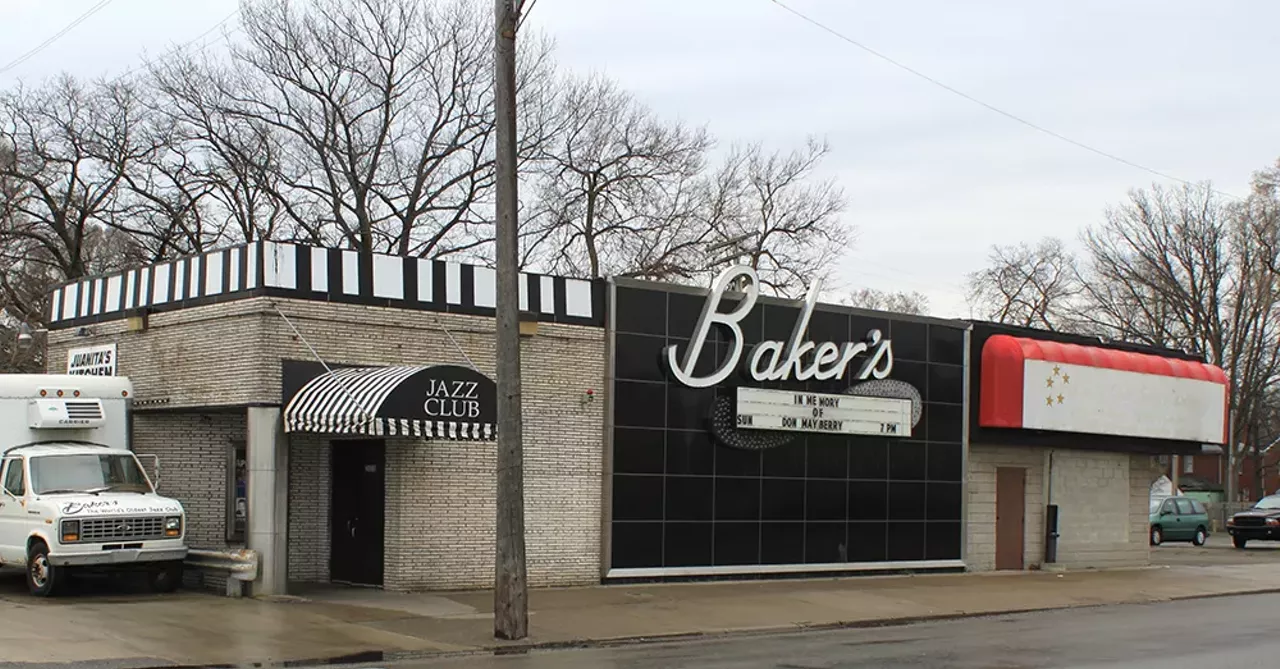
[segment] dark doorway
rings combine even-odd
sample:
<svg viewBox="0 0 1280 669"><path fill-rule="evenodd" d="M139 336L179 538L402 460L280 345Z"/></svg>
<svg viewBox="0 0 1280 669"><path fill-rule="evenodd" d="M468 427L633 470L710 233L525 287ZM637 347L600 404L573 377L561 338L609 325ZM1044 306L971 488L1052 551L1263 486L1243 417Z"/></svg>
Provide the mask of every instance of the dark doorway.
<svg viewBox="0 0 1280 669"><path fill-rule="evenodd" d="M335 582L375 586L383 585L384 563L385 443L380 440L361 441L334 441L331 448L331 534L330 579Z"/></svg>
<svg viewBox="0 0 1280 669"><path fill-rule="evenodd" d="M1000 467L996 471L996 545L995 568L999 570L1022 570L1024 565L1025 497L1025 469Z"/></svg>

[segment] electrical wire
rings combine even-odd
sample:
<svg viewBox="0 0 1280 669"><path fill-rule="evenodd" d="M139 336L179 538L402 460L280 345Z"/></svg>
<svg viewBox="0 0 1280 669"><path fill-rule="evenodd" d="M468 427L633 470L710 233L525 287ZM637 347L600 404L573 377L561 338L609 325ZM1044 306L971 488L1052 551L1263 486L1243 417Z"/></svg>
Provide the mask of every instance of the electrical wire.
<svg viewBox="0 0 1280 669"><path fill-rule="evenodd" d="M780 0L768 0L782 9L817 28L834 36L869 54L951 93L1034 130L1100 156L1161 178L1197 188L1206 186L1146 166L1064 135L988 103L907 65L852 38L789 6ZM1232 199L1243 200L1239 196L1209 187L1209 191Z"/></svg>
<svg viewBox="0 0 1280 669"><path fill-rule="evenodd" d="M69 32L112 2L114 0L100 0L100 1L52 36L32 49L0 68L0 74L3 74L27 61L51 45Z"/></svg>
<svg viewBox="0 0 1280 669"><path fill-rule="evenodd" d="M175 54L179 51L203 39L235 18L239 15L240 10L237 6L230 14L196 37L174 47L160 57L166 58ZM109 83L115 83L127 77L144 68L149 61L144 61L144 63L130 68L110 80ZM198 50L202 51L212 44L212 42L201 46ZM241 29L238 25L232 32L233 33Z"/></svg>

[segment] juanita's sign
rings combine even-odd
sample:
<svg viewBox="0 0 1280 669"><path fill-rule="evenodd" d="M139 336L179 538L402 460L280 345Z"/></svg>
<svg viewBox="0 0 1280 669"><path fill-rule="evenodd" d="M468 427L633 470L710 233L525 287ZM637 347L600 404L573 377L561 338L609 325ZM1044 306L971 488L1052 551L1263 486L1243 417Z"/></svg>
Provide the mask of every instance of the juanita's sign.
<svg viewBox="0 0 1280 669"><path fill-rule="evenodd" d="M722 383L740 366L743 375L752 381L820 380L845 379L848 369L856 363L857 369L852 380L883 379L890 375L893 365L891 340L884 339L880 330L871 329L863 342L816 342L805 339L820 289L820 280L810 286L788 341L768 340L756 344L744 359L744 336L739 324L750 312L759 297L759 281L755 270L746 266L736 266L723 271L715 280L682 360L678 358L677 346L673 345L664 348L664 355L671 372L680 383L692 387L710 387ZM712 326L722 325L730 334L730 352L720 367L707 376L695 376L694 371ZM727 289L740 277L749 278L744 297L731 312L719 312L719 304Z"/></svg>

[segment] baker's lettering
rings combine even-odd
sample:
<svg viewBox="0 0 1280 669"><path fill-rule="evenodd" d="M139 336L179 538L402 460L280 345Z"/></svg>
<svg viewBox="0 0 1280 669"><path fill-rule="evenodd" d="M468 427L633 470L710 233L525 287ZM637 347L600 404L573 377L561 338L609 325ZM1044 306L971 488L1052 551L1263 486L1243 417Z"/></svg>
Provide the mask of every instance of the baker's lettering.
<svg viewBox="0 0 1280 669"><path fill-rule="evenodd" d="M885 339L879 329L871 329L862 342L815 342L804 339L820 292L821 280L811 284L788 341L766 340L755 345L743 365L743 372L749 379L760 382L796 380L801 381L843 379L849 366L861 356L865 356L855 376L858 380L887 378L893 369L892 340ZM711 387L724 382L743 359L744 339L740 323L750 312L758 298L758 275L752 267L739 266L726 269L715 279L682 360L678 358L677 347L671 344L664 349L664 356L675 379L689 387ZM712 325L722 325L729 333L729 354L719 368L704 376L696 376L694 372ZM720 312L720 302L728 288L742 277L749 279L742 299L730 312Z"/></svg>

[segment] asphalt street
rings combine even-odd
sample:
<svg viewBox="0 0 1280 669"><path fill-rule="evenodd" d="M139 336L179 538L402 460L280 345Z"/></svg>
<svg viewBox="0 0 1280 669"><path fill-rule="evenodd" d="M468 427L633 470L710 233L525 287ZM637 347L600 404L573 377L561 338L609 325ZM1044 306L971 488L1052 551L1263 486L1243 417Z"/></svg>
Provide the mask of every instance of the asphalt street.
<svg viewBox="0 0 1280 669"><path fill-rule="evenodd" d="M878 628L825 631L765 636L743 636L703 641L628 645L603 648L539 651L515 655L482 655L364 666L409 669L661 669L684 667L703 669L872 669L914 668L997 669L1088 668L1171 669L1212 667L1218 669L1273 666L1280 653L1279 594L1193 600L1149 605L1102 607Z"/></svg>
<svg viewBox="0 0 1280 669"><path fill-rule="evenodd" d="M1151 549L1151 564L1156 565L1190 565L1194 566L1238 564L1255 564L1263 562L1280 562L1280 542L1265 542L1257 541L1249 543L1246 549L1237 549L1232 546L1230 536L1223 531L1212 535L1204 547L1197 547L1188 542L1167 542Z"/></svg>

